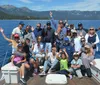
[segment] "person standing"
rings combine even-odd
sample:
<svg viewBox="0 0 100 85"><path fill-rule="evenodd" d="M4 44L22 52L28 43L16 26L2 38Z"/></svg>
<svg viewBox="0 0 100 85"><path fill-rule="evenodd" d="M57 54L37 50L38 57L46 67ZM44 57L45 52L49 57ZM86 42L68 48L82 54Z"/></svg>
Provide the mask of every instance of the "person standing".
<svg viewBox="0 0 100 85"><path fill-rule="evenodd" d="M92 46L94 50L94 54L95 54L97 47L98 42L99 44L99 39L98 35L95 31L94 27L91 27L88 32L85 36L86 43L90 43Z"/></svg>
<svg viewBox="0 0 100 85"><path fill-rule="evenodd" d="M42 36L42 32L41 23L38 23L36 29L35 27L34 32L36 39L38 36Z"/></svg>
<svg viewBox="0 0 100 85"><path fill-rule="evenodd" d="M17 33L18 35L19 33L20 39L23 39L23 33L22 29L24 25L24 22L22 21L20 21L18 27L14 28L11 35L11 39L15 36L13 35Z"/></svg>
<svg viewBox="0 0 100 85"><path fill-rule="evenodd" d="M85 29L84 31L83 24L82 23L78 23L78 27L77 31L78 35L82 34L82 36L85 36L86 34Z"/></svg>
<svg viewBox="0 0 100 85"><path fill-rule="evenodd" d="M54 32L55 34L55 30L51 28L51 22L49 20L46 25L48 26L46 27L48 28L44 29L44 36L45 48L45 53L47 49L49 53L50 52L51 52L52 45L54 45L55 40L55 36Z"/></svg>

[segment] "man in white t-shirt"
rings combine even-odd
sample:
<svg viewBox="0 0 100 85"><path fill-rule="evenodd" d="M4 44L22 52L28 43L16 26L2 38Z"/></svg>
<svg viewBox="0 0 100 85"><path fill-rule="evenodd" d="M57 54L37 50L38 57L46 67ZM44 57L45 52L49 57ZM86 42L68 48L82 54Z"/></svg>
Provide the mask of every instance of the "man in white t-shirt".
<svg viewBox="0 0 100 85"><path fill-rule="evenodd" d="M48 73L51 73L51 71L55 66L58 62L57 56L58 58L58 53L56 51L56 47L52 47L52 52L51 52L47 54L45 59L47 60L44 62L44 66L42 74L41 72L40 75L45 75L46 69L47 71L48 65L50 67Z"/></svg>
<svg viewBox="0 0 100 85"><path fill-rule="evenodd" d="M12 39L14 34L17 33L18 33L21 39L23 37L23 33L22 29L24 25L24 22L22 21L20 21L18 27L14 28L12 32L11 39Z"/></svg>
<svg viewBox="0 0 100 85"><path fill-rule="evenodd" d="M81 50L81 46L82 48L81 43L81 38L78 34L77 36L77 31L76 30L72 30L74 31L72 32L74 37L73 39L74 47L75 51L80 52Z"/></svg>

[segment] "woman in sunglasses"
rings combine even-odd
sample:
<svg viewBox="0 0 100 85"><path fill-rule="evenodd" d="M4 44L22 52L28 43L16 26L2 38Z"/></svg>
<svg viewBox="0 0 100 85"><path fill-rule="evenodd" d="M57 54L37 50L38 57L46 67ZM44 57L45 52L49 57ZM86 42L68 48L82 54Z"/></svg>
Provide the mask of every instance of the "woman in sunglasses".
<svg viewBox="0 0 100 85"><path fill-rule="evenodd" d="M86 43L90 43L92 46L94 50L94 54L95 54L96 46L97 43L99 43L99 38L96 32L95 33L95 29L92 27L91 27L85 37L86 41Z"/></svg>
<svg viewBox="0 0 100 85"><path fill-rule="evenodd" d="M14 36L14 39L11 39L7 38L5 34L4 35L4 31L1 27L0 30L0 31L5 40L6 40L12 44L12 54L17 50L17 46L19 42L19 38L20 39L18 34L16 33L12 36Z"/></svg>
<svg viewBox="0 0 100 85"><path fill-rule="evenodd" d="M83 65L81 69L82 69L82 73L84 77L85 76L85 72L86 73L88 77L92 77L92 75L90 67L90 62L94 62L92 63L95 64L94 59L93 51L92 50L90 46L89 45L85 45L84 49L85 47L85 51L82 53L81 57Z"/></svg>

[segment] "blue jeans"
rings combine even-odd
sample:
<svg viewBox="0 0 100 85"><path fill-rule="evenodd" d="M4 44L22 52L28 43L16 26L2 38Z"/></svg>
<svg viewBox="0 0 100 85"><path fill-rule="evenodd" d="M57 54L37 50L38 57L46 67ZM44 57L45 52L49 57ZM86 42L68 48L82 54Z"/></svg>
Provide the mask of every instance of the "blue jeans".
<svg viewBox="0 0 100 85"><path fill-rule="evenodd" d="M51 53L52 44L50 43L46 43L45 46L45 53L47 49L49 53L50 51Z"/></svg>
<svg viewBox="0 0 100 85"><path fill-rule="evenodd" d="M44 71L45 73L49 65L50 69L53 69L58 62L58 60L56 58L55 60L52 64L50 61L51 60L46 60L44 63Z"/></svg>
<svg viewBox="0 0 100 85"><path fill-rule="evenodd" d="M68 75L70 72L66 70L61 70L56 73L58 74L63 74L67 76L68 76Z"/></svg>

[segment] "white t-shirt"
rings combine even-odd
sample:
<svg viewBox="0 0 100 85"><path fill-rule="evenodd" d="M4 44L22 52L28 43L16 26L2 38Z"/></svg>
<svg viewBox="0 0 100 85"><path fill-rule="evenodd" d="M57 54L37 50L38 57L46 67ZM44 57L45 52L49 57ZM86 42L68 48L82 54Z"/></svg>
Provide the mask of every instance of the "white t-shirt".
<svg viewBox="0 0 100 85"><path fill-rule="evenodd" d="M22 30L19 29L19 27L17 27L13 29L12 34L18 33L20 37L22 37L22 33L23 35Z"/></svg>
<svg viewBox="0 0 100 85"><path fill-rule="evenodd" d="M75 51L78 51L78 53L81 49L81 37L76 37L74 40L74 45Z"/></svg>
<svg viewBox="0 0 100 85"><path fill-rule="evenodd" d="M54 57L51 51L49 54L48 52L48 56L50 59L52 64L55 60L56 58L56 55ZM57 55L59 53L56 52Z"/></svg>
<svg viewBox="0 0 100 85"><path fill-rule="evenodd" d="M36 54L41 52L41 51L43 48L43 44L41 42L39 47L37 43L34 45L34 48L33 53L37 53Z"/></svg>

